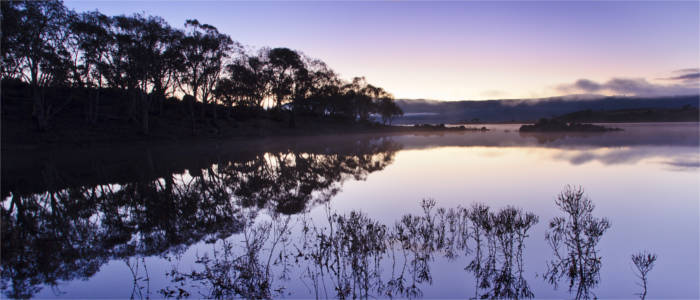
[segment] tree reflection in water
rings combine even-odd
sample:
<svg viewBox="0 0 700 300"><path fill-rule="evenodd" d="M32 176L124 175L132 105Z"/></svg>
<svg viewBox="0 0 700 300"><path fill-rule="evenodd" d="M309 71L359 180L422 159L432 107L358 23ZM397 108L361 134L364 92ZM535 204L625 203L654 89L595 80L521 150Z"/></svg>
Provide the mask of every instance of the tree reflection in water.
<svg viewBox="0 0 700 300"><path fill-rule="evenodd" d="M170 285L157 290L163 297L252 298L271 298L284 295L286 282L294 275L317 297L359 298L380 297L416 298L423 295L422 287L434 283L430 265L439 257L461 264L475 277L473 298L532 298L534 294L525 279L523 256L529 231L538 221L537 215L509 206L494 210L484 204L443 208L431 199L421 200L422 213L403 216L392 224L383 224L358 210L342 214L331 209L329 201L348 179L364 180L367 175L391 164L398 145L387 140L351 142L350 151L298 151L291 149L254 153L242 159L219 159L164 176L128 176L139 180L78 186L63 184L65 177L55 168L40 173L51 186L42 192L19 194L7 193L2 203L2 288L6 296L12 298L30 298L45 286L57 287L59 282L90 278L107 262L118 259L125 262L133 277L132 298L151 298L151 277L144 258L157 255L170 260L174 267L167 275ZM567 188L555 203L566 214L551 221L546 239L555 252L544 278L554 284L566 276L577 298L587 298L597 283L601 262L596 245L609 226L609 221L592 217L593 205L580 189ZM198 256L190 271L177 268L187 248L198 242L212 243L212 251ZM326 218L313 220L307 213L316 205L323 205Z"/></svg>
<svg viewBox="0 0 700 300"><path fill-rule="evenodd" d="M203 267L199 270L193 270L189 272L182 272L175 267L167 275L177 286L164 288L159 292L166 298L173 297L180 298L190 296L189 286L196 286L208 292L198 295L205 298L224 299L239 297L250 299L266 299L282 293L284 288L272 289L274 276L271 272L271 267L278 267L275 271L275 275L282 279L288 279L289 256L288 251L290 231L290 216L278 216L271 221L254 222L256 216L250 216L250 221L246 223L242 231L241 251L236 251L233 242L224 239L214 247L211 256L207 253L197 257L196 263Z"/></svg>
<svg viewBox="0 0 700 300"><path fill-rule="evenodd" d="M243 213L248 210L265 210L275 214L293 214L302 212L315 205L327 202L348 178L362 180L370 173L382 169L391 163L395 153L401 146L388 140L361 140L350 142L350 150L326 148L321 152L300 152L292 150L262 153L243 160L217 161L198 168L188 167L189 171L151 179L144 175L132 175L134 182L107 183L89 186L61 187L64 177L54 168L54 172L37 172L48 183L46 191L30 194L15 194L8 190L2 202L2 249L1 287L8 298L28 298L40 291L42 285L56 287L58 282L90 278L109 260L181 253L198 241L212 242L250 229L251 216ZM86 183L95 178L85 178Z"/></svg>
<svg viewBox="0 0 700 300"><path fill-rule="evenodd" d="M539 219L536 215L508 206L496 212L490 212L488 207L482 204L474 204L468 216L472 223L473 232L472 236L475 243L475 256L466 269L474 274L477 279L477 284L475 288L475 298L531 298L535 295L530 289L524 277L523 253L524 249L524 241L528 236L529 229L537 223Z"/></svg>
<svg viewBox="0 0 700 300"><path fill-rule="evenodd" d="M258 234L242 234L244 250L235 255L231 241L221 241L221 248L214 248L212 260L207 254L197 261L199 267L189 273L174 269L170 274L174 286L163 290L163 295L175 297L192 294L186 288L206 286L204 297L217 298L243 297L248 298L267 298L279 295L284 289L284 281L272 284L273 275L285 279L290 266L301 272L304 282L315 297L366 298L377 296L414 298L422 296L421 285L432 283L431 263L438 255L454 261L472 252L468 245L475 241L476 256L465 269L477 275L477 298L530 298L534 296L523 276L524 268L522 259L525 239L529 230L537 221L537 216L509 206L494 212L481 203L469 209L463 207L435 209L435 200L427 199L420 202L424 213L417 215L406 214L390 228L358 211L341 214L332 210L327 203L325 208L326 220L319 225L307 216L299 216L298 221L301 231L297 243L290 243L289 219L274 219L274 223L262 223L262 231L252 230ZM277 257L262 264L255 258L265 251L267 257ZM268 228L283 228L274 232L289 235L267 234ZM277 267L276 271L269 273L270 267ZM293 248L295 253L288 252Z"/></svg>
<svg viewBox="0 0 700 300"><path fill-rule="evenodd" d="M566 186L556 199L555 204L565 215L551 219L545 238L554 252L554 259L547 263L547 270L544 276L547 281L556 287L560 279L566 277L569 282L569 292L575 292L575 299L588 299L595 296L591 290L600 282L599 273L602 265L597 246L604 233L611 227L610 222L605 218L599 218L592 216L595 206L589 198L585 196L583 188Z"/></svg>

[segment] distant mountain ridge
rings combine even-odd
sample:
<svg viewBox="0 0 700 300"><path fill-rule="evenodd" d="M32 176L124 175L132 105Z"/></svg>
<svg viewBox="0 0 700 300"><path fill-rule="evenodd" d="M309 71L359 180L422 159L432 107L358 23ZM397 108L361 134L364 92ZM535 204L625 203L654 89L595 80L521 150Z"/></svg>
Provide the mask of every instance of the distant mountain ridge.
<svg viewBox="0 0 700 300"><path fill-rule="evenodd" d="M648 97L623 97L617 96L611 97L592 95L573 95L569 96L535 99L514 99L470 101L443 101L419 99L413 100L399 98L396 102L406 114L402 117L396 119L395 124L430 123L487 122L532 121L541 118L548 118L583 110L609 110L659 108L678 108L688 105L695 107L700 107L700 95L688 96Z"/></svg>

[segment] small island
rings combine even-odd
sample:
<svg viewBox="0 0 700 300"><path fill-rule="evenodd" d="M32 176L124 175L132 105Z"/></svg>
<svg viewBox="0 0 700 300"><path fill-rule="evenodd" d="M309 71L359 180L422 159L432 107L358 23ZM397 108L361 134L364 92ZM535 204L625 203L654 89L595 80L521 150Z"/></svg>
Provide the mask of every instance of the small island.
<svg viewBox="0 0 700 300"><path fill-rule="evenodd" d="M573 122L567 122L556 119L552 119L542 118L532 125L522 125L519 130L522 132L597 132L620 131L623 129L603 126L599 125Z"/></svg>
<svg viewBox="0 0 700 300"><path fill-rule="evenodd" d="M479 127L467 127L463 125L458 126L448 127L443 123L435 125L429 124L414 124L412 128L416 129L427 130L436 130L465 131L488 131L489 129L485 127L477 128Z"/></svg>

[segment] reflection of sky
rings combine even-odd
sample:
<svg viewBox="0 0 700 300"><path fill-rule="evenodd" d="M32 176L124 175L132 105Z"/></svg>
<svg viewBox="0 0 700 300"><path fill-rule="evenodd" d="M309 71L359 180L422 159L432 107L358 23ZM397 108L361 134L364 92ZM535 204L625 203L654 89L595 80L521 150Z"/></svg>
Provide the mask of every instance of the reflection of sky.
<svg viewBox="0 0 700 300"><path fill-rule="evenodd" d="M344 188L344 192L334 200L335 208L344 211L361 208L374 217L386 220L396 220L406 212L418 213L418 200L430 196L444 206L468 205L473 202L484 202L497 208L512 204L540 215L540 222L531 233L526 252L526 269L528 280L538 297L566 297L566 291L552 292L550 287L534 276L545 271L543 263L551 253L544 241L544 230L549 219L558 214L553 205L556 194L567 184L581 184L597 206L595 215L608 217L612 223L612 228L601 241L601 249L603 258L602 283L595 291L602 298L628 297L636 291L635 278L630 268L629 255L638 250L649 249L659 254L659 261L650 275L650 297L677 297L696 298L698 294L698 241L698 196L700 192L697 169L690 172L676 172L658 164L659 159L674 159L663 155L668 152L649 150L654 156L606 164L606 160L594 160L581 164L573 164L568 160L559 158L567 155L568 150L535 148L448 147L429 150L402 151L385 171L370 175L367 182L350 182ZM469 288L435 280L435 285L426 289L426 295L438 294L441 289L458 290L462 294L469 294ZM458 272L442 278L466 278Z"/></svg>
<svg viewBox="0 0 700 300"><path fill-rule="evenodd" d="M611 219L612 227L602 240L600 246L603 263L600 286L594 290L600 298L631 298L638 290L629 257L632 253L646 249L659 254L658 262L649 276L649 298L698 298L699 268L699 247L698 198L700 194L698 162L700 158L699 148L686 145L675 145L653 135L639 135L633 130L626 130L625 134L639 138L622 146L605 144L611 141L604 136L585 137L586 143L569 139L571 145L539 144L532 139L513 134L512 140L504 145L493 144L482 135L400 136L395 139L408 142L405 148L397 153L393 163L381 171L369 174L366 181L345 181L341 192L331 201L332 208L342 213L359 209L389 226L405 213L420 213L419 199L432 197L443 207L466 206L480 201L496 208L512 205L536 213L541 220L530 233L525 250L525 275L537 298L567 298L566 285L555 291L535 275L545 272L544 260L550 259L551 251L544 242L544 232L549 219L560 214L553 205L556 196L566 184L582 185L596 205L595 215ZM68 298L91 296L101 292L123 290L126 298L131 287L131 276L124 262L114 260L86 282L78 281L60 286ZM467 260L463 259L453 262L438 260L433 265L434 285L422 287L426 297L458 297L472 294L473 278L463 270ZM161 275L170 269L170 263L154 256L148 260L152 292L166 283ZM179 264L183 271L188 271L195 255L211 251L211 246L200 244L186 252ZM291 292L314 297L302 283L294 279L286 284ZM310 214L319 224L323 222L323 207L317 207ZM39 293L38 297L55 297L48 288ZM686 133L697 134L697 127L686 126ZM678 132L678 124L667 127ZM656 128L656 134L664 135L661 128ZM468 140L474 136L480 143ZM499 135L507 133L492 131Z"/></svg>
<svg viewBox="0 0 700 300"><path fill-rule="evenodd" d="M552 156L554 158L566 160L575 165L584 164L596 161L608 165L619 165L640 163L640 161L653 162L683 169L697 169L699 165L698 149L693 147L658 147L642 146L640 147L600 148L596 149L563 151Z"/></svg>
<svg viewBox="0 0 700 300"><path fill-rule="evenodd" d="M66 5L79 11L98 9L106 14L113 15L140 12L162 16L174 26L179 27L190 17L217 27L245 45L295 48L325 61L345 78L365 75L369 81L382 87L400 98L424 98L449 100L538 97L562 94L555 88L560 84L571 83L583 77L602 83L614 77L648 78L652 83L678 69L699 67L698 1L607 1L585 2L566 1L520 2L493 1L489 2L465 1L438 2L370 1L345 2L189 1L66 1Z"/></svg>

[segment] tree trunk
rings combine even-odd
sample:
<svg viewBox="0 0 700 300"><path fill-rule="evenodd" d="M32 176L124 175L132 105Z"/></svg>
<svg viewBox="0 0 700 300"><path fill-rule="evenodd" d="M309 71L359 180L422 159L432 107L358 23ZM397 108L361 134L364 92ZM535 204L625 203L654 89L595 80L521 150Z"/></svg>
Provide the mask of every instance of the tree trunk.
<svg viewBox="0 0 700 300"><path fill-rule="evenodd" d="M293 107L290 111L289 128L295 128L296 126L295 117L295 113Z"/></svg>
<svg viewBox="0 0 700 300"><path fill-rule="evenodd" d="M140 103L141 109L141 117L142 133L147 135L149 132L149 106L150 102L147 95L146 94L142 92L140 97L141 99Z"/></svg>
<svg viewBox="0 0 700 300"><path fill-rule="evenodd" d="M101 91L101 83L98 87L94 103L94 109L92 117L93 117L92 122L93 124L97 123L97 122L99 115L99 110Z"/></svg>
<svg viewBox="0 0 700 300"><path fill-rule="evenodd" d="M193 96L192 98L187 97L190 99L187 102L187 107L189 111L190 115L191 127L193 137L196 133L195 113L195 111L196 97Z"/></svg>
<svg viewBox="0 0 700 300"><path fill-rule="evenodd" d="M33 115L37 122L37 127L39 131L44 132L48 127L48 117L46 109L45 101L44 96L40 93L39 88L35 85L32 90L33 98Z"/></svg>

